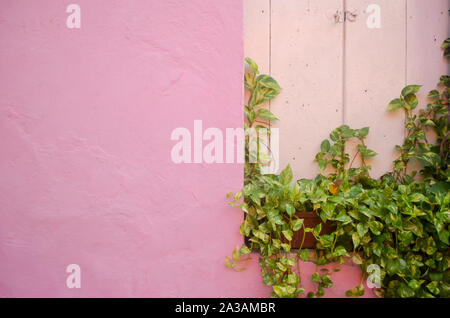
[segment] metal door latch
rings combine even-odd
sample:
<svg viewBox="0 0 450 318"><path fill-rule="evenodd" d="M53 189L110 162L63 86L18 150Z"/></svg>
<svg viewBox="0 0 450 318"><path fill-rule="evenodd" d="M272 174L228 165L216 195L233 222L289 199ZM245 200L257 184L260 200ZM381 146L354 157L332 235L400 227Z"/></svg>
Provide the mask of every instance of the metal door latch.
<svg viewBox="0 0 450 318"><path fill-rule="evenodd" d="M357 18L358 14L356 10L346 10L343 14L341 10L338 10L334 13L333 18L335 23L342 23L346 21L353 22L357 20Z"/></svg>
<svg viewBox="0 0 450 318"><path fill-rule="evenodd" d="M345 20L347 20L351 22L357 21L356 20L358 15L357 10L346 10L345 13Z"/></svg>

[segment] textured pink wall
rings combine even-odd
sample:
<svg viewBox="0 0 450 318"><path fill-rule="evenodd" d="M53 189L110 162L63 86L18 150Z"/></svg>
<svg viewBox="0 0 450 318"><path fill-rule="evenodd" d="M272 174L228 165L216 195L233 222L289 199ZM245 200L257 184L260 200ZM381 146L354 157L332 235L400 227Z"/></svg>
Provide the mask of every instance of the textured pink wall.
<svg viewBox="0 0 450 318"><path fill-rule="evenodd" d="M172 130L178 126L192 129L193 119L202 119L205 127L238 127L242 125L243 34L242 0L213 1L195 0L98 0L50 1L2 0L0 4L0 177L0 296L241 296L257 294L261 284L258 271L249 271L246 276L231 272L224 267L224 258L241 240L238 230L242 215L227 206L225 195L230 189L238 189L242 181L242 165L175 165L170 158ZM67 289L65 267L72 263L81 265L81 289ZM81 29L68 29L66 7L74 2L81 6Z"/></svg>

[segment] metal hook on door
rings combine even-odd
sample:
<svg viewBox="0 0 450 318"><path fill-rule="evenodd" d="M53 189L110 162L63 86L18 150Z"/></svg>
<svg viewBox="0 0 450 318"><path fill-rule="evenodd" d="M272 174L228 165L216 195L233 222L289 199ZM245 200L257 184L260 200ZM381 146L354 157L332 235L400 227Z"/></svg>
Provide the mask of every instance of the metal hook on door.
<svg viewBox="0 0 450 318"><path fill-rule="evenodd" d="M334 13L333 18L335 23L344 23L345 21L354 22L357 20L358 15L357 10L347 10L343 13L341 10L338 10Z"/></svg>
<svg viewBox="0 0 450 318"><path fill-rule="evenodd" d="M345 13L345 18L346 22L347 20L351 22L355 22L357 18L358 15L357 10L346 10Z"/></svg>

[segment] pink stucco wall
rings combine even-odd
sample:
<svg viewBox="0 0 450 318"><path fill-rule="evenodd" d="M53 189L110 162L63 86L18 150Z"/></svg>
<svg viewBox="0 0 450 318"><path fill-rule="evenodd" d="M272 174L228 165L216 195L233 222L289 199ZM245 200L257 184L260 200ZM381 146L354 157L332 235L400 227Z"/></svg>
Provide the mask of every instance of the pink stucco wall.
<svg viewBox="0 0 450 318"><path fill-rule="evenodd" d="M202 119L205 127L238 127L242 125L243 19L242 0L213 1L193 0L95 0L54 1L2 0L0 4L0 275L0 296L125 296L235 296L256 295L261 288L257 270L238 276L224 268L224 256L241 241L238 229L242 216L227 206L225 194L242 184L242 165L176 165L171 161L170 152L174 142L170 140L171 131L177 127L192 128L194 119ZM66 266L73 263L80 265L82 282L81 289L67 289L66 284ZM81 6L81 29L66 28L67 6L74 2Z"/></svg>

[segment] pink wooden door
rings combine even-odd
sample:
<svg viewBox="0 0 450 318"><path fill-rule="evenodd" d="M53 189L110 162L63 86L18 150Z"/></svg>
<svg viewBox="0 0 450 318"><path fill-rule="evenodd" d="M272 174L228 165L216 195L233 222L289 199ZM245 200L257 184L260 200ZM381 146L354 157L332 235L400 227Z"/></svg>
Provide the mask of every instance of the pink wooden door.
<svg viewBox="0 0 450 318"><path fill-rule="evenodd" d="M279 82L283 89L282 93L268 106L280 120L274 127L279 128L280 138L280 168L290 163L297 178L314 177L319 171L313 160L322 140L326 138L331 130L343 123L355 128L370 126L371 130L367 141L370 148L379 153L371 163L374 178L391 169L392 161L395 156L394 145L401 142L403 134L401 113L389 114L385 110L389 101L396 97L406 84L423 84L422 100L437 82L440 76L447 72L448 65L442 57L440 45L449 34L448 19L449 4L447 0L420 1L415 0L246 0L244 10L245 54L260 64L263 72L270 73ZM348 18L344 21L345 12Z"/></svg>

